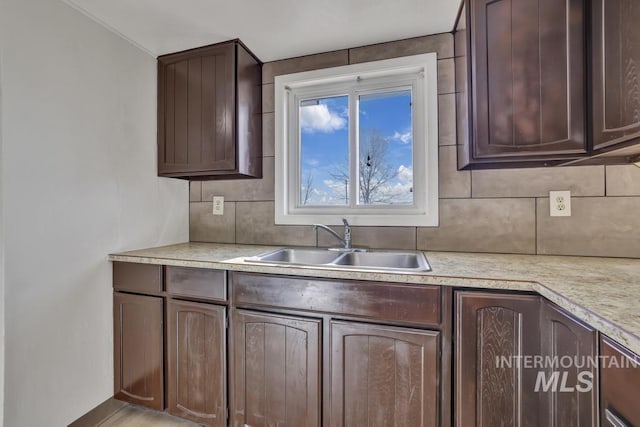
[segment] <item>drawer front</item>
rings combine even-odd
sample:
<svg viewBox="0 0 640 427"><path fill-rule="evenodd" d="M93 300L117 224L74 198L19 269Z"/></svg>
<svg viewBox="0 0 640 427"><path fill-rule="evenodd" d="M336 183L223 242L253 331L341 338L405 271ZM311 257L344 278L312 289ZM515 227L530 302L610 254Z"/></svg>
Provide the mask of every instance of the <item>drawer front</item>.
<svg viewBox="0 0 640 427"><path fill-rule="evenodd" d="M388 283L318 279L312 278L277 276L232 272L231 277L233 288L233 297L235 304L312 311L374 319L378 321L387 321L429 325L437 325L441 323L441 296L440 287L424 285L411 285Z"/></svg>
<svg viewBox="0 0 640 427"><path fill-rule="evenodd" d="M226 282L226 271L220 270L168 266L165 268L166 286L167 292L172 295L178 296L225 301L227 299Z"/></svg>
<svg viewBox="0 0 640 427"><path fill-rule="evenodd" d="M640 356L633 353L608 337L603 335L600 340L601 368L601 425L606 426L613 426L617 427L628 426L640 426L640 408L638 404L638 397L640 393Z"/></svg>
<svg viewBox="0 0 640 427"><path fill-rule="evenodd" d="M162 292L162 266L158 265L144 264L121 262L113 262L113 289L125 291L147 293L155 293Z"/></svg>

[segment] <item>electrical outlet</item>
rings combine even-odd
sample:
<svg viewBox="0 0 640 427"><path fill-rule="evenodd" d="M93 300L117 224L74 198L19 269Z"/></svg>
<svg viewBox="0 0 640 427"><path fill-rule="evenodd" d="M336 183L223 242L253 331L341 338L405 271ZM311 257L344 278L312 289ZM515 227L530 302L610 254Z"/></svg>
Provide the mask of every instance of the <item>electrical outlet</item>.
<svg viewBox="0 0 640 427"><path fill-rule="evenodd" d="M224 197L222 196L213 196L213 210L212 214L215 215L223 215L224 213Z"/></svg>
<svg viewBox="0 0 640 427"><path fill-rule="evenodd" d="M562 216L567 217L571 216L571 191L549 191L550 211L550 216Z"/></svg>

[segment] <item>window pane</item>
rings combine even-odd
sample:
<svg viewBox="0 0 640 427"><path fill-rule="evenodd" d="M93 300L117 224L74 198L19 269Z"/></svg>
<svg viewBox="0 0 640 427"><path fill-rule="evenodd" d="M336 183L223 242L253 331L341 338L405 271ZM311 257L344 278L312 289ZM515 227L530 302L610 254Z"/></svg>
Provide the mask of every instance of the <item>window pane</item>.
<svg viewBox="0 0 640 427"><path fill-rule="evenodd" d="M413 149L412 98L411 89L368 94L359 96L359 121L358 138L359 162L358 203L365 205L414 205L413 180Z"/></svg>
<svg viewBox="0 0 640 427"><path fill-rule="evenodd" d="M299 107L300 139L300 205L305 206L324 206L349 205L349 166L348 96L341 96L302 100Z"/></svg>

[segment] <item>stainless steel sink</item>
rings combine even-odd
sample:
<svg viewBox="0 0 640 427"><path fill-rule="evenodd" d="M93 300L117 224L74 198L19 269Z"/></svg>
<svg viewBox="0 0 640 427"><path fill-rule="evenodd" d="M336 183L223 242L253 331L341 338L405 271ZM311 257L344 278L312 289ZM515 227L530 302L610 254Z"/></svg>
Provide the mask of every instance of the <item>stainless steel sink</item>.
<svg viewBox="0 0 640 427"><path fill-rule="evenodd" d="M430 271L431 269L423 253L421 252L355 252L351 253L346 253L333 262L339 266L344 266L386 269L393 269L419 271Z"/></svg>
<svg viewBox="0 0 640 427"><path fill-rule="evenodd" d="M361 249L341 250L335 250L315 248L283 248L245 259L248 262L304 266L319 266L338 269L353 269L383 271L391 271L403 273L426 272L431 271L431 267L423 253L418 251L365 251Z"/></svg>
<svg viewBox="0 0 640 427"><path fill-rule="evenodd" d="M333 252L326 249L304 248L283 248L253 257L248 260L267 263L278 263L302 265L320 265L329 263L336 259L337 255L336 252Z"/></svg>

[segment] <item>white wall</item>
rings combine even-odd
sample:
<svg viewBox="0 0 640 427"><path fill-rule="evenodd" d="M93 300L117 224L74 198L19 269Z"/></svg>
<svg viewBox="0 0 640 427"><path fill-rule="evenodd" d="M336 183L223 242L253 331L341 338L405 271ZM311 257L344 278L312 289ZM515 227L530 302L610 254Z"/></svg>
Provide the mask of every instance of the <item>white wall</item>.
<svg viewBox="0 0 640 427"><path fill-rule="evenodd" d="M4 179L3 175L2 156L3 147L2 140L3 136L2 127L2 77L1 73L2 67L2 43L0 43L0 426L3 426L4 414L4 370L5 348L4 344L5 334L4 320L5 316L5 291L4 280L5 276L4 255L4 227L3 214L4 210L3 199L3 187Z"/></svg>
<svg viewBox="0 0 640 427"><path fill-rule="evenodd" d="M5 236L5 323L6 329L4 426L63 426L113 394L111 269L106 255L110 252L188 240L188 191L186 182L156 178L155 60L58 0L0 0L0 27L3 154L2 158Z"/></svg>

